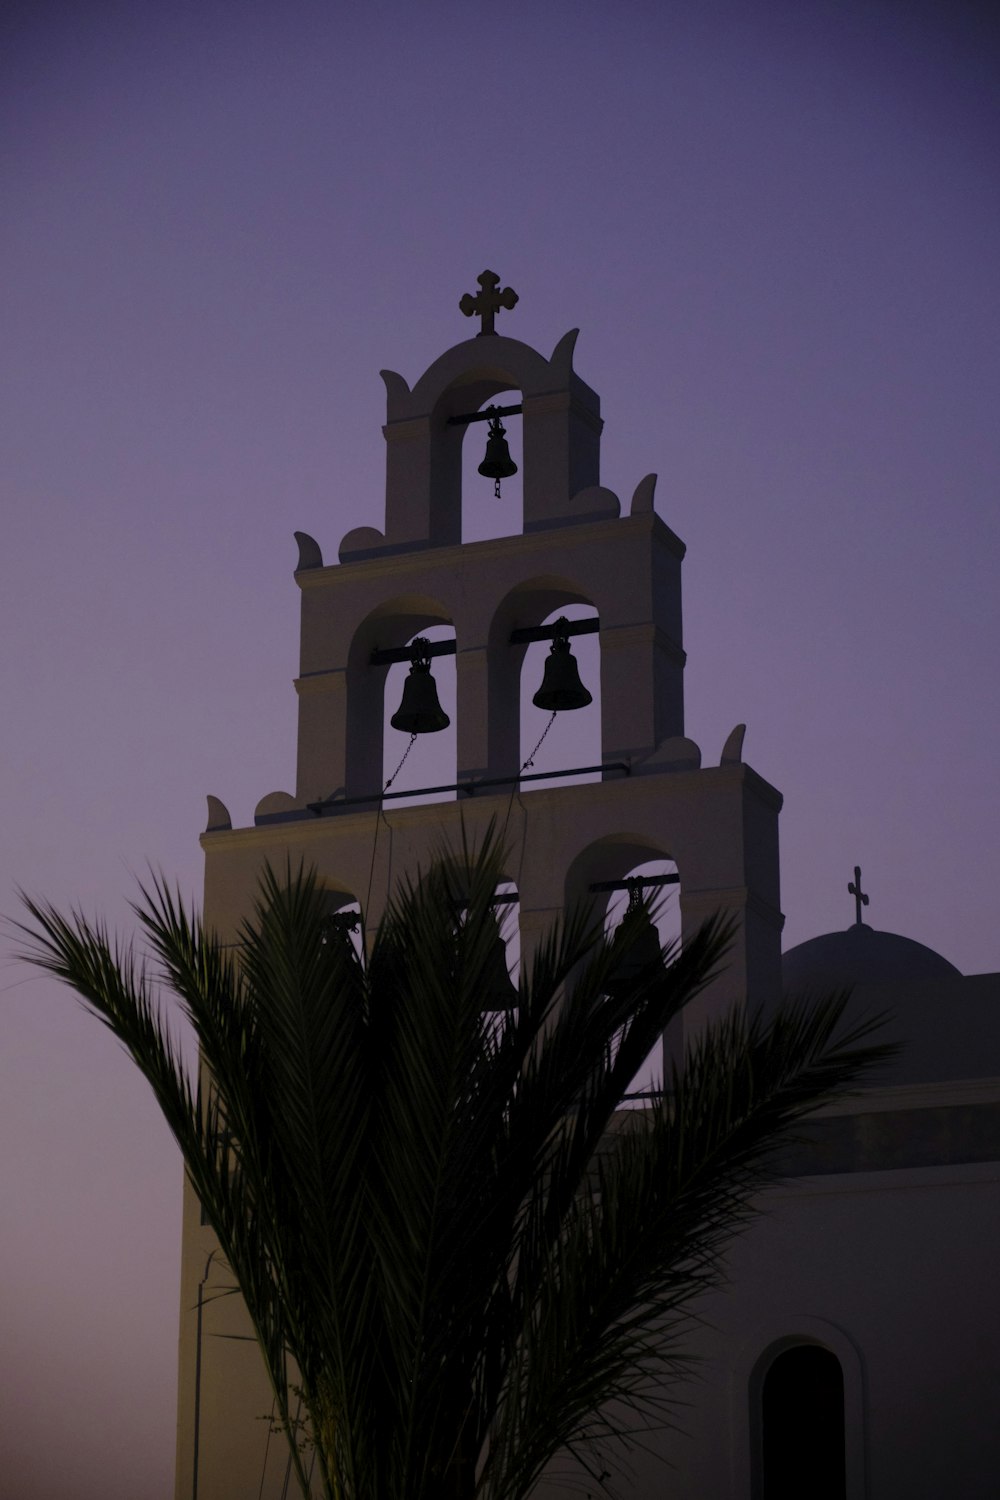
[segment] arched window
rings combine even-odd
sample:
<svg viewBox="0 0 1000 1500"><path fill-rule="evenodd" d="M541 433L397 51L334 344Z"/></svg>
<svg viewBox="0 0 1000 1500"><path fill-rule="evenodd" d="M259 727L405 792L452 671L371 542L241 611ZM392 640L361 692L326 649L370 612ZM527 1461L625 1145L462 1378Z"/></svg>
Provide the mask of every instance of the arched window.
<svg viewBox="0 0 1000 1500"><path fill-rule="evenodd" d="M494 910L498 933L502 941L502 948L498 948L498 960L495 970L491 967L489 982L491 990L484 1007L491 1012L494 1025L503 1026L512 1008L516 1007L518 978L520 967L519 897L516 883L504 879L496 886Z"/></svg>
<svg viewBox="0 0 1000 1500"><path fill-rule="evenodd" d="M329 942L341 941L349 943L360 956L363 944L362 915L359 902L349 894L333 890L324 892L327 915L324 941Z"/></svg>
<svg viewBox="0 0 1000 1500"><path fill-rule="evenodd" d="M464 431L462 443L462 511L461 534L463 544L520 534L523 528L523 447L522 416L515 414L501 418L510 457L517 466L516 474L501 479L501 499L496 499L494 479L481 475L477 468L485 459L490 424L484 421L469 424ZM485 410L490 406L503 407L518 404L522 401L521 391L509 389L489 397L477 410Z"/></svg>
<svg viewBox="0 0 1000 1500"><path fill-rule="evenodd" d="M771 1364L764 1377L760 1397L760 1472L755 1494L765 1500L846 1500L844 1377L837 1355L818 1344L803 1343L784 1349Z"/></svg>
<svg viewBox="0 0 1000 1500"><path fill-rule="evenodd" d="M570 636L570 647L577 664L581 681L594 700L587 707L557 713L541 745L532 757L533 763L528 774L572 769L576 766L600 766L602 758L601 739L600 645L598 633ZM526 650L522 664L520 697L521 763L528 759L552 716L532 703L533 696L542 685L546 659L551 649L551 640L533 642ZM550 612L541 624L552 625L561 617L574 621L595 617L593 606L581 603L562 606ZM602 779L599 770L587 774L540 781L535 785L545 788L566 784L573 785ZM525 790L534 785L529 781Z"/></svg>
<svg viewBox="0 0 1000 1500"><path fill-rule="evenodd" d="M520 972L520 950L519 895L517 886L512 880L503 880L497 885L495 910L499 929L504 940L506 949L506 966L512 983L517 986Z"/></svg>
<svg viewBox="0 0 1000 1500"><path fill-rule="evenodd" d="M673 948L680 943L682 930L680 905L681 879L677 863L648 837L632 830L622 830L619 834L606 836L583 848L568 867L565 886L566 907L585 901L595 921L603 920L606 935L610 937L624 916L632 896L652 903L654 934L638 935L634 958L642 963L645 956L656 957L650 953L650 938L660 950ZM649 1106L652 1094L665 1084L669 1088L671 1067L681 1053L680 1017L675 1017L654 1045L627 1088L622 1106L641 1109Z"/></svg>
<svg viewBox="0 0 1000 1500"><path fill-rule="evenodd" d="M516 883L503 878L495 888L492 910L495 923L496 944L487 962L483 976L482 1008L491 1026L500 1030L505 1026L508 1017L517 1008L520 962L519 897ZM460 926L466 921L467 908L461 903L456 913L456 920Z"/></svg>
<svg viewBox="0 0 1000 1500"><path fill-rule="evenodd" d="M403 662L393 664L386 673L384 693L383 786L390 777L394 778L388 791L393 794L434 786L454 785L456 778L456 668L454 655L442 655L431 658L431 669L440 705L451 722L444 730L418 735L401 767L400 763L409 742L409 735L391 726L391 717L400 707L410 664ZM434 643L455 639L454 627L450 625L430 625L417 632L406 644L419 637ZM412 801L421 803L455 799L456 793L452 790L399 799L404 806ZM388 805L393 805L397 798L392 796Z"/></svg>
<svg viewBox="0 0 1000 1500"><path fill-rule="evenodd" d="M680 943L681 929L678 893L679 881L676 864L672 860L652 859L635 865L625 873L620 882L635 881L635 894L653 898L653 923L660 948ZM632 1081L624 1103L628 1107L642 1107L647 1104L649 1091L663 1083L665 1072L664 1044L662 1038L652 1049L643 1066ZM629 905L631 891L618 889L610 894L605 915L605 932L609 939L622 919Z"/></svg>

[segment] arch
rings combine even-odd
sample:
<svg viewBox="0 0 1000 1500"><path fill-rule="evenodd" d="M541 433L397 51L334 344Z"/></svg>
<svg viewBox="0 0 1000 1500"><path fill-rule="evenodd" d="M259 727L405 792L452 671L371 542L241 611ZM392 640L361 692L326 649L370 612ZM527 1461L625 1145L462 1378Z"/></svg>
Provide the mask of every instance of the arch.
<svg viewBox="0 0 1000 1500"><path fill-rule="evenodd" d="M544 641L529 644L522 660L519 697L520 729L519 763L525 765L530 757L532 763L529 772L571 771L576 767L599 767L602 762L602 699L601 646L599 633L570 636L569 644L581 682L591 695L591 703L581 708L559 713L552 719L550 711L534 706L533 695L542 686L552 642ZM583 602L567 604L549 612L539 624L552 626L562 616L572 622L595 617L593 605ZM540 784L547 788L602 780L601 770L591 770L587 774L555 778Z"/></svg>
<svg viewBox="0 0 1000 1500"><path fill-rule="evenodd" d="M733 1475L735 1488L755 1500L781 1500L784 1495L807 1493L823 1500L864 1500L867 1490L866 1481L864 1369L860 1351L846 1333L836 1325L819 1318L802 1316L786 1318L781 1333L761 1331L743 1345L733 1371ZM765 1473L765 1390L773 1370L779 1370L771 1395L776 1402L781 1400L783 1383L787 1392L793 1380L806 1381L809 1363L825 1374L827 1397L832 1392L843 1458L842 1472L835 1475L839 1487L824 1489L810 1480L789 1490L781 1470ZM794 1358L786 1363L784 1358L800 1350L819 1350L821 1355L804 1357L797 1372ZM822 1376L813 1393L817 1400L823 1390ZM770 1442L780 1441L779 1426L770 1434ZM827 1407L827 1441L831 1432ZM792 1415L789 1405L785 1410L786 1419ZM831 1379L834 1364L837 1378Z"/></svg>
<svg viewBox="0 0 1000 1500"><path fill-rule="evenodd" d="M438 624L453 625L452 612L439 600L423 594L407 593L385 600L369 612L354 632L347 655L345 721L345 796L350 797L378 796L382 788L385 681L389 669L387 665L372 665L371 654L377 648L402 646L423 630Z"/></svg>
<svg viewBox="0 0 1000 1500"><path fill-rule="evenodd" d="M509 1002L515 998L519 978L521 949L520 936L520 898L517 883L505 870L501 874L494 888L493 908L498 934L504 946L502 965L506 972L507 984L499 967L490 973L496 985L493 996L498 1002L495 1007L489 1004L484 1005L484 1010L493 1017L492 1024L502 1027L512 1006ZM428 871L418 866L410 877L416 889L426 891ZM466 907L460 898L456 903L455 920L459 924L465 921Z"/></svg>
<svg viewBox="0 0 1000 1500"><path fill-rule="evenodd" d="M394 794L392 805L403 806L415 801L423 804L456 799L455 790L415 795L422 788L445 785L453 786L457 777L456 655L432 657L430 665L439 703L450 722L444 730L418 735L411 748L408 735L390 726L390 718L402 701L410 664L403 662L388 666L383 688L383 746L382 785ZM433 644L456 637L451 625L424 625L402 644L410 645L417 636L424 637ZM399 796L413 789L413 798Z"/></svg>
<svg viewBox="0 0 1000 1500"><path fill-rule="evenodd" d="M666 844L648 834L633 830L623 830L600 837L584 846L572 859L567 869L565 881L565 899L567 905L585 901L591 901L596 916L598 912L598 899L588 890L591 885L599 881L624 879L629 871L651 861L667 861L676 864L673 853Z"/></svg>
<svg viewBox="0 0 1000 1500"><path fill-rule="evenodd" d="M474 337L453 346L437 357L405 394L398 386L389 395L389 420L429 409L442 393L451 389L493 383L491 394L502 389L519 388L532 395L552 388L553 381L567 385L573 376L572 357L579 330L573 330L559 342L550 361L523 341L496 334L485 343Z"/></svg>
<svg viewBox="0 0 1000 1500"><path fill-rule="evenodd" d="M499 372L492 372L445 388L436 401L430 417L430 506L429 529L432 542L454 544L465 541L468 528L466 519L467 497L464 490L466 442L470 435L480 455L485 451L486 422L450 425L451 417L476 413L488 405L523 405L523 392L516 378ZM513 438L512 424L522 425L523 416L511 416L503 419L509 437ZM522 442L517 489L523 492L523 446ZM521 532L523 520L516 527L488 534L492 536ZM491 482L477 475L478 482L489 487ZM509 398L499 402L494 399L508 392Z"/></svg>
<svg viewBox="0 0 1000 1500"><path fill-rule="evenodd" d="M320 886L330 930L326 937L328 941L339 935L345 936L360 956L363 945L363 914L360 901L354 893L339 886L332 885L321 879Z"/></svg>
<svg viewBox="0 0 1000 1500"><path fill-rule="evenodd" d="M605 514L604 497L592 495L576 505L574 497L599 485L599 451L601 426L598 397L572 369L575 331L561 339L550 361L519 341L498 335L466 340L440 355L411 389L399 374L383 370L387 393L387 421L384 431L387 444L386 524L384 537L367 527L343 539L341 558L457 543L461 536L461 458L463 429L448 425L448 417L476 410L502 391L521 391L523 409L524 531Z"/></svg>
<svg viewBox="0 0 1000 1500"><path fill-rule="evenodd" d="M585 903L595 921L616 926L627 904L627 894L610 892L594 892L590 887L605 882L622 882L634 873L646 873L652 866L656 873L680 872L676 859L666 845L644 833L624 830L601 837L585 846L570 862L565 875L565 903L567 908ZM662 1035L662 1045L651 1053L629 1091L641 1093L654 1076L662 1079L682 1053L683 1037L681 1017L676 1017ZM669 903L660 900L655 921L662 948L669 941L680 940L681 924L680 902L681 882L679 878L675 885L666 888L672 892ZM641 1098L631 1102L641 1106Z"/></svg>
<svg viewBox="0 0 1000 1500"><path fill-rule="evenodd" d="M835 1355L821 1343L794 1342L772 1358L761 1381L759 1417L760 1429L760 1471L758 1483L762 1500L795 1500L804 1492L815 1500L846 1500L843 1371Z"/></svg>
<svg viewBox="0 0 1000 1500"><path fill-rule="evenodd" d="M459 482L461 493L461 540L464 545L519 534L523 528L524 449L522 415L508 415L501 418L510 455L517 468L515 475L501 480L501 498L497 499L494 492L494 481L480 474L477 470L485 455L489 428L485 421L467 425L457 429L462 435ZM515 387L497 401L489 399L487 403L503 407L522 403L522 393ZM469 405L464 410L483 410Z"/></svg>
<svg viewBox="0 0 1000 1500"><path fill-rule="evenodd" d="M498 933L503 945L501 960L490 974L492 991L489 1003L484 1006L492 1027L502 1029L516 1003L520 963L519 895L516 883L505 876L495 886L494 914Z"/></svg>
<svg viewBox="0 0 1000 1500"><path fill-rule="evenodd" d="M681 921L679 895L679 877L675 861L663 857L643 860L627 869L620 878L624 880L677 876L676 882L657 889L654 885L645 889L644 894L651 902L651 918L661 949L679 950L681 939ZM679 1049L679 1029L668 1027L659 1044L650 1051L645 1062L633 1079L624 1103L629 1107L642 1107L645 1093L653 1086L664 1083L668 1065ZM604 919L606 937L610 937L625 915L630 897L627 891L607 893Z"/></svg>
<svg viewBox="0 0 1000 1500"><path fill-rule="evenodd" d="M515 775L521 765L521 705L520 688L527 643L511 643L512 630L539 625L551 615L574 605L597 609L593 601L574 580L562 575L540 574L521 581L500 600L491 619L487 639L487 757L491 775Z"/></svg>

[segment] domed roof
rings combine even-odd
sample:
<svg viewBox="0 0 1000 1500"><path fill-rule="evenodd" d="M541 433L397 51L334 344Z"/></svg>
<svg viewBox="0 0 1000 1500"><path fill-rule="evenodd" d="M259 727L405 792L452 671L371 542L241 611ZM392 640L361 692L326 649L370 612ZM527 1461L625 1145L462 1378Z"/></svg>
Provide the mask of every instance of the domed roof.
<svg viewBox="0 0 1000 1500"><path fill-rule="evenodd" d="M787 990L831 988L858 983L878 984L960 977L960 971L937 952L914 940L893 933L878 931L860 922L843 931L828 933L806 941L787 951L782 958L783 983Z"/></svg>

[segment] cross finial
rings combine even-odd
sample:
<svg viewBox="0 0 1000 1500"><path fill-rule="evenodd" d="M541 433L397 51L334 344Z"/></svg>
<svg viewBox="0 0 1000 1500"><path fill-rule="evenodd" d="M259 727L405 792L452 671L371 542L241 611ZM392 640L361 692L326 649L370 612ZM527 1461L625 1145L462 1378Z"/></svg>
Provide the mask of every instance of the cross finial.
<svg viewBox="0 0 1000 1500"><path fill-rule="evenodd" d="M848 884L848 891L855 897L856 915L856 924L862 924L862 907L869 905L869 896L862 891L861 884L861 870L859 866L854 866L854 881Z"/></svg>
<svg viewBox="0 0 1000 1500"><path fill-rule="evenodd" d="M485 270L477 279L482 291L474 296L468 293L462 295L459 305L461 311L467 316L481 316L482 326L478 336L495 335L494 319L497 312L502 308L512 311L518 300L518 296L509 286L498 292L500 277L490 270Z"/></svg>

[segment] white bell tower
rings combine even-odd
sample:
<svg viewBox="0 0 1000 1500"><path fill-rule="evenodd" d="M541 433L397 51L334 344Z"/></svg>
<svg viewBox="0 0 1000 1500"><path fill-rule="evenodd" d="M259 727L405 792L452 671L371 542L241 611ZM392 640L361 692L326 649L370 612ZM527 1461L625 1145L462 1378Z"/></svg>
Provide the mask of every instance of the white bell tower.
<svg viewBox="0 0 1000 1500"><path fill-rule="evenodd" d="M690 1009L669 1046L678 1048L706 1017L734 1003L757 1003L780 988L779 793L742 761L742 725L728 737L718 764L702 767L700 749L684 735L681 573L684 545L653 509L655 475L640 479L625 515L616 494L601 486L599 397L572 368L576 331L562 337L550 358L494 331L495 316L518 301L491 271L482 273L478 295L462 297L461 310L482 320L481 332L445 351L412 386L387 370L385 530L362 525L343 537L337 565L325 565L318 542L300 532L296 579L302 598L296 793L272 792L258 803L253 827L234 829L223 803L210 797L206 834L205 917L223 939L234 938L266 862L314 865L335 906L360 902L369 928L379 920L391 883L429 862L442 841L457 840L462 818L475 840L494 817L502 826L516 785L521 813L506 826L524 954L565 904L597 895L645 860L670 859L678 871L682 940L718 909L736 917L736 934L726 969ZM267 1463L284 1473L280 1441L264 1460L268 1398L255 1347L208 1338L241 1327L238 1298L205 1303L213 1241L189 1192L185 1210L177 1496L189 1496L196 1470L198 1500L225 1500L238 1493L280 1494ZM520 671L527 644L550 614L573 603L592 607L600 647L601 779L557 786L525 774L520 764ZM413 636L435 624L455 629L457 764L453 801L398 804L383 792L384 683L391 659L402 659ZM512 437L520 420L524 523L515 535L464 544L462 540L462 443L485 404L510 391L503 405Z"/></svg>

